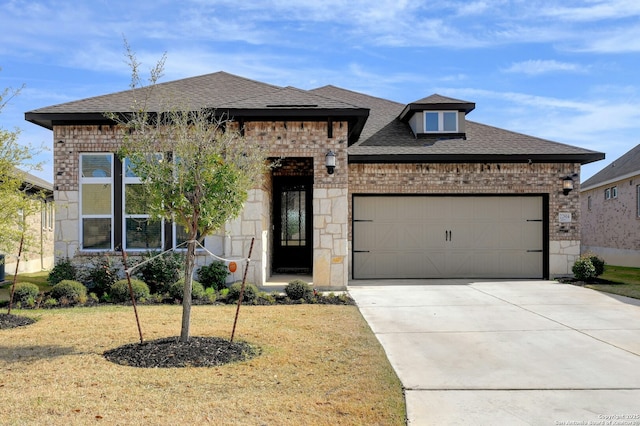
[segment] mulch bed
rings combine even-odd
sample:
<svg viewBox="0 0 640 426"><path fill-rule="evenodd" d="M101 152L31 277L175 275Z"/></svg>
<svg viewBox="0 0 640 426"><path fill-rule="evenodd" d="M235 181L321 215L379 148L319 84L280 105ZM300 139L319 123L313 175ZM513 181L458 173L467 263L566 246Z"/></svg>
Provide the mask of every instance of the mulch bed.
<svg viewBox="0 0 640 426"><path fill-rule="evenodd" d="M180 342L178 337L171 337L141 343L129 344L104 352L104 357L108 360L117 364L128 366L144 368L208 367L220 366L224 364L251 359L260 354L259 350L244 342L231 342L225 339L214 337L190 337L188 342Z"/></svg>
<svg viewBox="0 0 640 426"><path fill-rule="evenodd" d="M600 278L594 278L588 281L584 281L571 277L562 277L557 279L558 282L566 284L570 284L578 286L583 286L593 284L598 284L615 285L619 283Z"/></svg>
<svg viewBox="0 0 640 426"><path fill-rule="evenodd" d="M34 319L10 314L0 314L0 329L7 329L19 327L29 325L36 322Z"/></svg>

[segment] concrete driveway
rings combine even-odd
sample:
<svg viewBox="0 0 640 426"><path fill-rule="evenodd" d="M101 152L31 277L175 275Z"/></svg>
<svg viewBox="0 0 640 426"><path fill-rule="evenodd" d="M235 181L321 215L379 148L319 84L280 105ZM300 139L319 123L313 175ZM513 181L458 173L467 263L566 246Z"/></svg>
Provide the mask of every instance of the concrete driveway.
<svg viewBox="0 0 640 426"><path fill-rule="evenodd" d="M425 280L359 281L350 282L349 292L385 350L406 391L407 413L410 425L513 425L614 424L640 425L640 301L605 294L588 289L552 281L499 281Z"/></svg>

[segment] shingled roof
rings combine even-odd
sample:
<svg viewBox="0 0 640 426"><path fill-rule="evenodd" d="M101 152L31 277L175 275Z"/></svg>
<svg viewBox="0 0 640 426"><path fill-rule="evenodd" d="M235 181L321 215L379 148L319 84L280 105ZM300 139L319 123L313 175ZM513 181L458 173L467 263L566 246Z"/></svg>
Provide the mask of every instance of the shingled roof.
<svg viewBox="0 0 640 426"><path fill-rule="evenodd" d="M457 135L453 137L443 134L426 137L416 137L408 125L401 118L409 106L332 86L326 86L312 90L350 103L369 106L370 116L363 130L359 141L349 147L349 162L479 162L493 161L524 162L577 162L584 164L603 159L605 154L522 134L466 120L464 137ZM470 111L475 104L470 102L449 98L436 94L411 104L427 104L459 107L464 111Z"/></svg>
<svg viewBox="0 0 640 426"><path fill-rule="evenodd" d="M604 154L517 133L466 120L464 135L435 135L416 137L405 120L414 111L444 107L468 113L476 107L474 103L434 94L407 105L329 85L308 91L290 87L280 87L222 72L216 73L158 84L152 89L144 88L119 92L37 109L26 113L25 118L29 121L50 129L56 124L97 124L108 123L104 112L130 112L134 107L134 99L146 99L150 111L161 111L165 104L172 101L192 109L212 108L225 113L230 117L241 120L310 119L339 119L348 121L350 128L348 153L350 162L427 162L444 161L483 162L487 161L558 162L577 162L584 164L604 158Z"/></svg>
<svg viewBox="0 0 640 426"><path fill-rule="evenodd" d="M587 180L581 184L581 190L587 190L595 187L626 178L631 176L640 175L640 144L639 144L604 168Z"/></svg>

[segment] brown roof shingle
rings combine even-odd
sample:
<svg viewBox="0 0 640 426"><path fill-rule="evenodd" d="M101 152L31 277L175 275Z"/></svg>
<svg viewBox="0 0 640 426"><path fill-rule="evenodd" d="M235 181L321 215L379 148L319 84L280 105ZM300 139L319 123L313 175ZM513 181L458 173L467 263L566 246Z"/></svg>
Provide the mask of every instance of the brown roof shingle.
<svg viewBox="0 0 640 426"><path fill-rule="evenodd" d="M416 137L403 119L421 109L446 105L468 112L475 107L474 103L446 97L436 94L407 105L329 85L308 91L290 87L281 87L221 72L158 84L148 96L148 110L160 112L169 100L184 107L196 109L211 108L228 110L235 118L250 117L288 116L293 117L347 116L351 124L349 161L485 161L499 159L514 161L575 161L583 164L604 158L604 154L472 122L466 120L465 135ZM144 99L150 88L140 88L41 108L24 114L27 120L51 129L54 121L69 124L105 120L104 112L127 112L132 110L134 98Z"/></svg>
<svg viewBox="0 0 640 426"><path fill-rule="evenodd" d="M598 186L599 184L634 174L640 174L640 144L639 144L617 159L612 162L590 178L581 184L581 189Z"/></svg>

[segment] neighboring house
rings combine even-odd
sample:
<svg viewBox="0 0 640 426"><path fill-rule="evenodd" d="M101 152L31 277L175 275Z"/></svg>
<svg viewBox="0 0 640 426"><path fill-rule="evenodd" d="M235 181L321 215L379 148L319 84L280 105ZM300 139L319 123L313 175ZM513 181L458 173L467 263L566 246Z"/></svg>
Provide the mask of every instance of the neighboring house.
<svg viewBox="0 0 640 426"><path fill-rule="evenodd" d="M583 253L589 252L599 255L609 264L621 266L640 267L640 144L608 165L581 185L581 205L582 217L581 221L582 245Z"/></svg>
<svg viewBox="0 0 640 426"><path fill-rule="evenodd" d="M28 215L24 219L27 229L27 239L29 243L24 247L18 268L18 273L36 272L51 269L54 264L54 227L55 223L53 201L54 196L52 184L31 174L24 172L19 172L24 174L24 182L21 189L34 195L32 202L37 204L36 209L37 213ZM20 244L16 241L14 253L4 253L5 259L5 274L12 274L16 273L17 256Z"/></svg>
<svg viewBox="0 0 640 426"><path fill-rule="evenodd" d="M205 245L216 254L231 257L246 256L251 238L256 238L248 280L262 286L274 274L293 272L312 273L314 288L345 289L350 279L388 278L545 278L568 274L580 250L579 191L563 192L563 184L579 183L580 166L604 158L604 154L492 127L466 120L475 103L433 95L407 105L331 86L308 90L275 86L221 72L161 84L154 88L151 107L177 95L194 108L210 108L233 119L247 139L265 141L270 156L281 161L250 194L241 217L226 226L219 236L208 238ZM132 93L125 91L38 109L24 114L27 120L53 131L56 213L56 256L61 257L97 255L123 247L129 252L175 246L181 235L171 223L155 229L153 236L146 235L127 212L125 192L136 180L122 174L122 164L115 154L121 142L121 132L104 116L104 112L128 112L132 103ZM329 153L335 154L335 171L326 166L333 158Z"/></svg>

